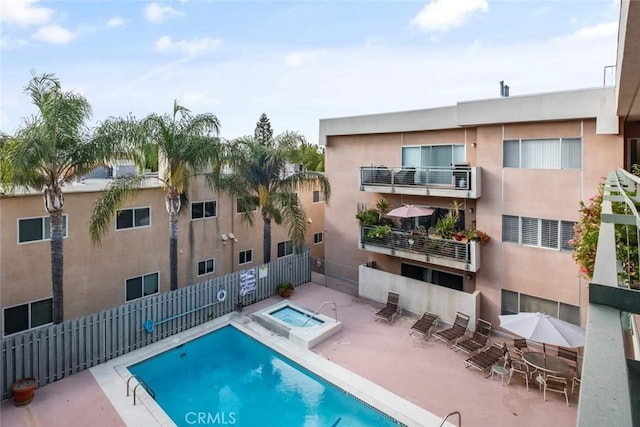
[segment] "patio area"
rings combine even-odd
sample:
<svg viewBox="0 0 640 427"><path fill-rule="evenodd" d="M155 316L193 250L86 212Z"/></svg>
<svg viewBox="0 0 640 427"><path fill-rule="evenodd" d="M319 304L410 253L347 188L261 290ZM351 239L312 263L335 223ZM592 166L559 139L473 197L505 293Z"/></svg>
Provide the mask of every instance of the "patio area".
<svg viewBox="0 0 640 427"><path fill-rule="evenodd" d="M562 395L550 392L545 403L534 382L527 393L523 380L514 378L510 385L502 385L498 376L493 380L474 368L464 368L465 353L452 351L443 343L432 339L426 342L409 337L408 330L417 317L405 313L391 325L373 319L373 315L382 305L332 289L339 285L315 277L314 282L298 287L291 298L293 302L312 311L324 301L335 301L339 317L344 329L311 349L317 354L385 388L403 398L441 417L452 411L461 411L464 426L490 426L499 425L522 426L572 426L576 424L577 395L569 395L571 406L567 407ZM24 407L15 407L11 401L3 401L0 407L0 424L15 426L113 426L124 425L116 409L106 397L88 370L36 390L34 401ZM278 295L245 308L242 313L248 315L283 299ZM332 310L326 305L321 313L333 318ZM494 334L491 339L499 342L508 341ZM448 420L455 425L456 421L453 417Z"/></svg>

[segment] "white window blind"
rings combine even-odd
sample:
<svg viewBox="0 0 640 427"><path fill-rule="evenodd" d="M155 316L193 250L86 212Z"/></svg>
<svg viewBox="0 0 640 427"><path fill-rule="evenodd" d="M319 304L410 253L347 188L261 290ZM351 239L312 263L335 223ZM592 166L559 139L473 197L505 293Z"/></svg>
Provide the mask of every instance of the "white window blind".
<svg viewBox="0 0 640 427"><path fill-rule="evenodd" d="M541 246L551 248L558 248L558 229L559 225L557 220L547 220L543 219L540 220L541 226Z"/></svg>
<svg viewBox="0 0 640 427"><path fill-rule="evenodd" d="M538 236L538 227L539 223L538 219L533 218L521 217L522 224L522 228L521 232L522 238L522 244L527 245L532 245L537 246L539 241Z"/></svg>
<svg viewBox="0 0 640 427"><path fill-rule="evenodd" d="M553 139L539 139L503 140L503 167L543 169L580 169L582 166L582 138L557 138Z"/></svg>
<svg viewBox="0 0 640 427"><path fill-rule="evenodd" d="M505 215L503 218L503 226L502 228L503 242L519 243L519 217L515 216L511 216Z"/></svg>

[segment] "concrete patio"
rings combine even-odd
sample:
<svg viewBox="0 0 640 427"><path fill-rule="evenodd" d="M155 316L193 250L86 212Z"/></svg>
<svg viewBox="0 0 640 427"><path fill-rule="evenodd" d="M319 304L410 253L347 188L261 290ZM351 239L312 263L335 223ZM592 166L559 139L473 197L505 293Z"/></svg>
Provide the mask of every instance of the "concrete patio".
<svg viewBox="0 0 640 427"><path fill-rule="evenodd" d="M344 324L340 332L314 347L312 351L357 374L376 383L403 398L441 417L452 411L461 411L464 426L572 426L576 424L577 395L570 395L570 408L565 404L564 396L554 393L547 396L547 402L543 402L542 394L533 383L527 393L523 380L514 379L510 385L502 385L499 378L492 380L476 369L464 367L465 353L452 351L443 343L432 339L426 342L409 337L408 329L417 317L406 313L391 325L373 321L373 314L381 305L332 289L335 285L322 280L317 283L309 283L297 288L291 299L294 303L313 310L325 301L336 301L339 320ZM10 401L3 401L0 407L0 424L10 426L115 426L124 425L116 409L103 393L89 371L84 371L37 390L33 403L18 408ZM277 296L243 309L246 315L282 300ZM325 306L322 313L333 318L333 311ZM495 342L509 341L500 336L493 336Z"/></svg>

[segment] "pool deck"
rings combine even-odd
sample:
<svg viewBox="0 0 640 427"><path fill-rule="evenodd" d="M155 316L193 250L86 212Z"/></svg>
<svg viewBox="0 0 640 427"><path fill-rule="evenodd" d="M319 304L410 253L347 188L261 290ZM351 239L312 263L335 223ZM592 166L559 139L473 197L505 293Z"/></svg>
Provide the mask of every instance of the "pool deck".
<svg viewBox="0 0 640 427"><path fill-rule="evenodd" d="M542 394L533 383L527 393L523 380L516 379L509 385L502 385L499 378L492 380L476 369L464 367L465 353L452 351L443 343L432 339L426 342L409 337L408 328L416 320L416 315L404 314L391 325L373 320L373 315L382 305L323 286L324 280L320 284L310 283L297 288L290 300L295 303L312 311L324 301L333 301L337 304L338 318L343 324L343 330L312 348L313 352L377 384L416 405L442 418L451 411L461 411L464 426L574 426L576 422L577 395L569 395L570 407L565 406L564 396L552 392L547 397L547 402L543 402ZM28 405L16 408L10 400L0 403L0 426L124 426L122 419L89 371L84 371L36 390L35 399ZM247 315L281 301L281 297L277 296L245 308L241 314ZM334 315L328 306L321 311L330 318ZM500 342L505 341L498 336L493 339ZM456 421L453 417L449 419L455 426Z"/></svg>

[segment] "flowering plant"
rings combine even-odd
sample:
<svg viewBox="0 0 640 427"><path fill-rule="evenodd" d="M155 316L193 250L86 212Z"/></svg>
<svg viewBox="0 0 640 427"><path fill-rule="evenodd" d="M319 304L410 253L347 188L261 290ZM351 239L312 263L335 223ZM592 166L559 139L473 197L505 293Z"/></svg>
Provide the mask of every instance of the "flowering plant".
<svg viewBox="0 0 640 427"><path fill-rule="evenodd" d="M574 225L574 237L568 243L574 247L573 257L579 267L580 275L585 278L590 279L593 275L600 224L600 217L602 205L603 184L600 184L597 194L591 197L587 203L580 201L580 220Z"/></svg>

